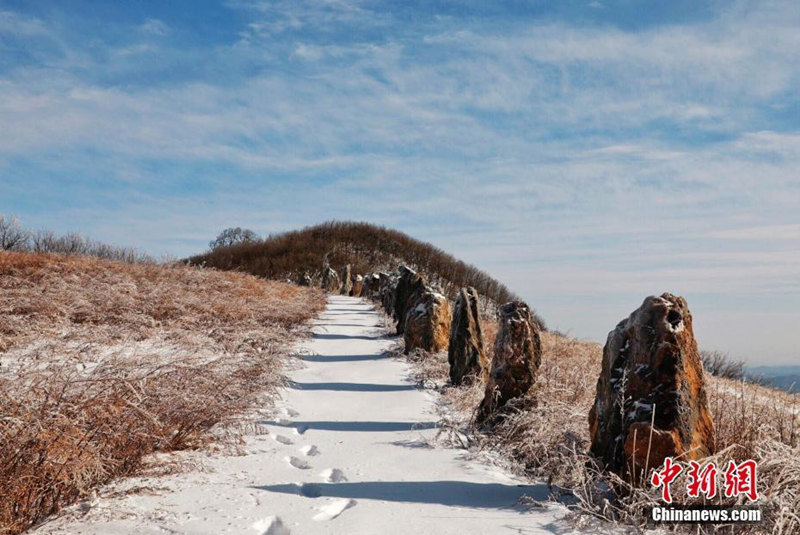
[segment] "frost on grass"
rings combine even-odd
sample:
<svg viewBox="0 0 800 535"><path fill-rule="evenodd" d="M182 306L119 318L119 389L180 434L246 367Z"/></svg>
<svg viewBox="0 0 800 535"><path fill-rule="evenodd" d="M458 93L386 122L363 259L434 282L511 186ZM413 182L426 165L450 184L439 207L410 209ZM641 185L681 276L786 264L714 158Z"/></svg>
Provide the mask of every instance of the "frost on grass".
<svg viewBox="0 0 800 535"><path fill-rule="evenodd" d="M440 391L445 409L439 426L457 439L454 444L469 448L521 474L546 480L551 484L554 495L572 503L581 514L574 517L578 528L596 518L625 523L635 530L645 527L648 509L659 502L659 493L649 488L633 487L612 474L601 472L587 452L590 440L587 416L594 401L596 383L601 367L602 349L599 345L545 332L542 336L542 361L536 383L524 398L513 405L502 421L486 432L478 432L471 427L475 409L484 395L481 383L456 387L449 386L446 355L413 354L406 357L412 363L414 376L420 384ZM800 424L798 396L748 383L707 376L708 407L712 414L716 431L716 456L712 458L718 466L725 466L730 459L756 459L759 463L759 504L767 513L762 525L737 526L735 533L774 533L787 534L800 532L800 493ZM491 351L496 325L484 319L487 350ZM692 531L698 527L677 524L667 527L676 531ZM731 526L720 526L718 533L731 533ZM713 526L703 526L704 533L713 533Z"/></svg>
<svg viewBox="0 0 800 535"><path fill-rule="evenodd" d="M324 307L324 296L315 290L260 279L246 275L185 267L125 264L93 258L2 252L0 256L0 489L0 533L18 533L69 503L87 499L93 488L115 477L139 472L146 454L198 447L209 440L211 429L230 429L237 416L257 404L269 406L281 379L281 369L290 345L303 331L303 323Z"/></svg>

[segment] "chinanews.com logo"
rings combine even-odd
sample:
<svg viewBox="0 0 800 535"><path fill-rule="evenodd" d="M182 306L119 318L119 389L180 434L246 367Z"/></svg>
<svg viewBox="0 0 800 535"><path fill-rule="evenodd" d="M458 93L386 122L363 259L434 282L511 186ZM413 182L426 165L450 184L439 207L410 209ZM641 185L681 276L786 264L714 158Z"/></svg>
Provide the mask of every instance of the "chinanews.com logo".
<svg viewBox="0 0 800 535"><path fill-rule="evenodd" d="M685 465L674 461L671 457L667 457L661 468L653 472L650 482L654 488L661 489L661 499L668 505L651 508L651 519L655 522L686 523L757 523L761 521L761 510L754 505L758 500L758 464L753 460L745 460L738 463L730 460L722 473L713 462L702 465L695 461L690 461ZM710 500L716 497L734 499L744 496L751 504L746 506L700 505L685 506L673 504L672 485L678 483L678 478L682 473L686 474L686 495L691 498L704 498ZM717 487L721 479L722 487Z"/></svg>

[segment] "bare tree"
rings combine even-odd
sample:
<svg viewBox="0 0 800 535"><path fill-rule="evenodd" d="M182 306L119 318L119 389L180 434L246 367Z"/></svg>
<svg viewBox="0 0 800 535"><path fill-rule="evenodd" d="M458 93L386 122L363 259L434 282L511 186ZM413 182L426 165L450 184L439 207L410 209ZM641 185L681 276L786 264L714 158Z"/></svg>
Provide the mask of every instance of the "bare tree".
<svg viewBox="0 0 800 535"><path fill-rule="evenodd" d="M0 250L20 250L25 249L28 243L28 233L21 226L18 220L14 217L6 218L0 214Z"/></svg>
<svg viewBox="0 0 800 535"><path fill-rule="evenodd" d="M33 251L37 253L47 253L56 251L57 238L54 232L50 230L40 230L33 233L31 237Z"/></svg>
<svg viewBox="0 0 800 535"><path fill-rule="evenodd" d="M253 242L257 241L259 238L255 232L249 229L243 229L239 226L234 228L228 228L224 230L213 240L208 244L211 250L227 247L240 243Z"/></svg>
<svg viewBox="0 0 800 535"><path fill-rule="evenodd" d="M741 380L745 376L744 367L745 362L731 359L728 354L718 351L713 351L701 350L700 355L705 371L715 376L736 380Z"/></svg>

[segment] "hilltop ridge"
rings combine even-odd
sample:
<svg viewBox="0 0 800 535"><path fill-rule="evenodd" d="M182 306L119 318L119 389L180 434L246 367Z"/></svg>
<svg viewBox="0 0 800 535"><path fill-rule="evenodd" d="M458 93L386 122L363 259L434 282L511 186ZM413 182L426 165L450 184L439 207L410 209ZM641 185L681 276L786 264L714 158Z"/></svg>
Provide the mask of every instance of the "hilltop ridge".
<svg viewBox="0 0 800 535"><path fill-rule="evenodd" d="M326 262L339 273L350 263L353 273L362 274L381 271L394 272L401 263L421 272L450 299L454 299L460 287L473 286L482 297L498 305L520 298L502 283L476 267L460 260L429 243L418 240L400 231L364 222L331 221L297 230L270 236L264 239L216 249L187 259L187 263L220 269L242 271L269 279L297 281L305 272L311 275L318 274ZM539 324L544 326L543 318L537 317Z"/></svg>

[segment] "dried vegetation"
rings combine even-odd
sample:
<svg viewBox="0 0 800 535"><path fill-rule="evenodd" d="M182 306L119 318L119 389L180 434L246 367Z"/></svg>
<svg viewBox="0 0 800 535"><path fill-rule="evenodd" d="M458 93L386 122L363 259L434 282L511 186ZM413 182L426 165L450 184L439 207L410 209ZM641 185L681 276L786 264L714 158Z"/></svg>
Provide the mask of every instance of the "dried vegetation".
<svg viewBox="0 0 800 535"><path fill-rule="evenodd" d="M191 264L212 266L219 269L238 270L277 280L297 280L304 272L318 277L325 260L340 273L349 263L354 273L362 274L379 271L394 272L399 264L405 264L425 274L433 284L453 301L461 287L473 286L482 298L500 304L516 299L513 293L503 284L477 268L459 260L431 244L417 240L401 232L366 223L348 222L328 222L300 230L271 236L265 239L215 249L205 254L188 259ZM541 326L546 325L541 317L535 316Z"/></svg>
<svg viewBox="0 0 800 535"><path fill-rule="evenodd" d="M579 525L592 516L627 525L634 533L647 528L649 507L662 504L658 493L647 486L630 486L613 475L599 470L587 452L590 441L587 416L594 400L596 383L602 358L602 346L552 333L542 333L543 358L536 384L527 397L514 404L506 418L490 429L477 430L472 427L473 413L484 395L483 384L460 387L448 387L447 354L411 356L417 378L423 384L441 389L450 427L474 449L498 456L520 473L549 481L555 496L573 505L578 513L575 518ZM712 459L722 468L730 460L756 459L759 464L759 504L765 516L764 522L756 525L660 525L665 528L694 533L759 533L800 534L800 424L800 402L795 395L753 384L707 375L707 392L716 427L717 455ZM684 483L672 489L678 503L704 503L686 498ZM708 503L732 505L732 501L716 498ZM484 332L492 332L491 322L485 322Z"/></svg>
<svg viewBox="0 0 800 535"><path fill-rule="evenodd" d="M303 332L303 323L324 307L324 297L319 291L258 279L249 275L177 266L127 264L86 257L0 252L0 490L0 534L18 533L67 504L87 496L91 489L113 478L138 472L147 454L199 447L211 438L210 430L223 428L255 403L268 406L281 378L281 368L291 343Z"/></svg>

